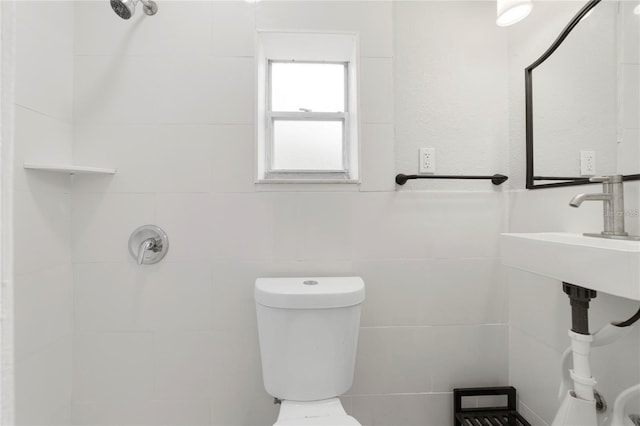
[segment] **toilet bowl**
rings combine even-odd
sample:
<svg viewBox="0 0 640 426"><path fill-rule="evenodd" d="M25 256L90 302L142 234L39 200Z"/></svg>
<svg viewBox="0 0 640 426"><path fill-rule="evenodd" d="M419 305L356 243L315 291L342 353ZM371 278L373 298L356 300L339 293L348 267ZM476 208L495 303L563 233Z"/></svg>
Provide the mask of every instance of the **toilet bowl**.
<svg viewBox="0 0 640 426"><path fill-rule="evenodd" d="M357 420L347 414L338 398L350 388L353 380L361 306L364 299L364 283L360 277L306 277L302 278L258 278L255 285L255 297L262 368L264 385L268 393L282 401L276 425L299 426L313 425L338 426L359 426Z"/></svg>
<svg viewBox="0 0 640 426"><path fill-rule="evenodd" d="M274 426L356 426L360 426L360 424L354 417L347 415L338 397L325 400L308 402L294 401L282 401L277 421Z"/></svg>

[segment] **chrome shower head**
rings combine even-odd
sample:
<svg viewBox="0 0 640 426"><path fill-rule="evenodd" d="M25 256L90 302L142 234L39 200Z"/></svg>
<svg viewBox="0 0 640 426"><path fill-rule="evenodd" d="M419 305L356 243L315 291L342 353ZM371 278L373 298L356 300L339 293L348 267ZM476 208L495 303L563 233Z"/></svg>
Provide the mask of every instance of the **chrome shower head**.
<svg viewBox="0 0 640 426"><path fill-rule="evenodd" d="M154 15L158 9L157 5L154 1L150 0L110 0L111 7L117 15L123 19L130 19L135 12L135 8L138 1L142 2L144 6L143 9L146 15Z"/></svg>

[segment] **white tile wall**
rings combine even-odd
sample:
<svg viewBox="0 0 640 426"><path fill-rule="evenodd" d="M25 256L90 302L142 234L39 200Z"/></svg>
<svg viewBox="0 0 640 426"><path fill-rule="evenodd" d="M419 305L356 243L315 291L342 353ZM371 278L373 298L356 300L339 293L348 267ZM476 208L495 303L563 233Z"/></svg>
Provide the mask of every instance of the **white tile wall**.
<svg viewBox="0 0 640 426"><path fill-rule="evenodd" d="M16 63L15 100L16 104L55 118L69 123L72 119L73 87L73 55L74 35L73 31L74 11L73 2L42 2L20 2L16 8Z"/></svg>
<svg viewBox="0 0 640 426"><path fill-rule="evenodd" d="M392 123L394 115L393 108L394 104L388 100L394 99L393 62L392 58L365 58L360 61L359 79L361 119L362 124L375 123Z"/></svg>
<svg viewBox="0 0 640 426"><path fill-rule="evenodd" d="M327 2L318 1L304 2L272 1L256 4L256 27L261 30L272 29L339 31L358 32L360 40L360 55L366 57L381 57L388 58L393 56L393 36L394 28L392 20L393 10L393 2L389 1L363 2L355 1Z"/></svg>
<svg viewBox="0 0 640 426"><path fill-rule="evenodd" d="M68 175L56 174L33 170L27 170L22 167L24 162L51 164L51 163L72 164L72 151L73 127L70 123L21 106L15 106L15 136L13 186L16 191L25 192L39 192L58 193L70 191L70 181Z"/></svg>
<svg viewBox="0 0 640 426"><path fill-rule="evenodd" d="M354 267L366 282L367 302L363 307L362 326L404 326L437 325L492 324L506 322L506 300L501 295L505 293L504 285L498 272L499 268L494 259L467 259L445 260L415 259L403 260L378 260L355 262ZM464 306L464 309L452 309L452 306Z"/></svg>
<svg viewBox="0 0 640 426"><path fill-rule="evenodd" d="M83 425L111 425L116 424L161 426L203 426L212 424L209 407L207 401L158 400L143 401L133 400L125 400L121 401L109 401L102 404L74 404L72 424Z"/></svg>
<svg viewBox="0 0 640 426"><path fill-rule="evenodd" d="M351 397L352 413L363 425L380 426L386 426L392 424L399 424L408 426L437 425L445 426L452 423L452 416L453 406L451 393L429 393L431 394L366 396Z"/></svg>
<svg viewBox="0 0 640 426"><path fill-rule="evenodd" d="M78 332L74 337L74 357L73 370L74 402L82 403L86 402L119 401L143 401L153 396L153 388L154 366L152 362L153 347L153 334L144 332L110 333L88 333Z"/></svg>
<svg viewBox="0 0 640 426"><path fill-rule="evenodd" d="M568 299L562 290L562 286L555 280L522 271L509 268L506 272L508 277L509 287L509 323L512 329L517 329L536 339L559 353L563 352L568 345L567 329L571 322L571 311L568 305ZM539 315L532 314L531 306L545 306L544 322ZM533 287L537 291L530 291Z"/></svg>
<svg viewBox="0 0 640 426"><path fill-rule="evenodd" d="M212 30L210 53L216 56L245 56L250 57L254 55L255 42L254 33L256 26L256 15L254 6L251 2L235 1L220 1L212 3L212 16L211 20Z"/></svg>
<svg viewBox="0 0 640 426"><path fill-rule="evenodd" d="M510 331L509 366L509 375L510 383L517 388L520 396L520 401L528 406L534 413L542 418L547 424L551 424L560 403L557 397L560 373L560 359L561 353L537 341L514 327Z"/></svg>
<svg viewBox="0 0 640 426"><path fill-rule="evenodd" d="M109 261L125 261L131 259L128 249L128 239L131 233L139 226L152 223L154 219L155 203L155 196L151 194L106 194L74 193L71 201L72 209L71 229L73 234L72 251L74 262Z"/></svg>
<svg viewBox="0 0 640 426"><path fill-rule="evenodd" d="M359 395L406 393L424 393L432 390L432 371L434 367L430 354L435 350L432 327L384 327L382 328L361 328L359 337L354 384L349 393Z"/></svg>
<svg viewBox="0 0 640 426"><path fill-rule="evenodd" d="M74 158L83 164L102 165L106 167L117 167L117 173L112 176L81 176L74 180L74 190L84 192L150 193L159 192L207 192L211 190L214 179L215 161L220 155L221 149L230 145L228 140L236 140L238 145L248 145L240 142L240 136L251 133L251 127L192 125L112 125L80 126L76 127Z"/></svg>
<svg viewBox="0 0 640 426"><path fill-rule="evenodd" d="M398 192L360 194L354 205L354 232L357 236L354 243L359 257L366 259L411 258L472 258L481 257L496 258L498 249L496 235L502 231L503 221L502 197L499 193L477 192L420 192L403 190Z"/></svg>
<svg viewBox="0 0 640 426"><path fill-rule="evenodd" d="M119 169L115 176L76 176L70 179L17 170L16 266L24 321L18 331L24 368L39 367L19 378L19 411L22 423L53 424L272 424L277 411L262 385L252 286L258 276L307 275L362 275L367 283L356 381L344 405L364 424L428 424L434 426L451 424L451 390L454 386L503 384L507 381L505 287L497 266L497 234L506 229L504 193L484 182L412 182L396 193L394 173L415 171L417 146L437 146L440 173L493 173L506 171L506 36L493 26L494 5L488 2L260 2L165 2L153 18L139 12L131 21L120 21L103 2L22 3L20 9L18 107L18 144L16 164L27 159L67 161ZM254 31L258 29L303 29L359 32L361 62L360 77L362 184L356 188L304 189L287 186L259 193L254 186ZM131 230L149 222L162 226L170 236L170 253L160 265L135 267L126 247ZM455 15L469 31L453 33L447 24ZM73 280L73 339L70 335L71 284ZM469 63L478 71L470 78Z"/></svg>
<svg viewBox="0 0 640 426"><path fill-rule="evenodd" d="M254 94L254 62L252 58L215 57L206 55L191 56L165 56L75 56L75 118L78 123L143 124L252 124L254 116L253 104Z"/></svg>
<svg viewBox="0 0 640 426"><path fill-rule="evenodd" d="M16 418L15 423L19 425L68 425L70 421L70 415L72 371L72 352L71 337L68 335L43 347L38 351L16 360L15 371Z"/></svg>
<svg viewBox="0 0 640 426"><path fill-rule="evenodd" d="M257 331L252 327L246 329L232 328L216 332L216 349L213 360L214 369L213 374L214 387L211 405L212 424L220 425L231 424L270 425L274 423L277 416L278 407L273 404L273 398L265 393L262 381L260 358L257 337Z"/></svg>
<svg viewBox="0 0 640 426"><path fill-rule="evenodd" d="M355 237L352 232L353 222L358 219L351 217L353 210L352 203L355 195L348 193L314 194L303 193L297 195L295 200L296 206L294 221L279 222L279 229L293 225L294 234L293 241L295 245L291 248L295 251L295 260L308 261L334 261L353 258L352 242ZM275 210L274 218L280 210Z"/></svg>
<svg viewBox="0 0 640 426"><path fill-rule="evenodd" d="M203 263L177 263L167 262L152 269L149 265L143 269L136 266L133 262L122 263L88 263L75 265L74 280L75 329L79 331L122 332L135 331L206 330L211 329L212 303L210 269Z"/></svg>
<svg viewBox="0 0 640 426"><path fill-rule="evenodd" d="M395 159L394 144L388 142L394 140L394 128L392 124L363 124L361 127L361 139L360 162L362 181L360 187L360 191L393 191L396 185L394 180L396 172L395 167Z"/></svg>
<svg viewBox="0 0 640 426"><path fill-rule="evenodd" d="M70 200L71 183L68 175L60 175L23 169L23 162L71 163L73 130L72 123L73 83L74 10L72 2L19 2L15 8L15 130L14 149L11 168L13 172L13 261L15 392L10 399L15 401L15 425L70 425L72 382L72 288Z"/></svg>
<svg viewBox="0 0 640 426"><path fill-rule="evenodd" d="M453 388L481 386L505 386L508 382L508 353L505 347L508 329L506 325L476 325L468 326L434 327L434 354L432 367L434 371L433 380L433 390L437 392L447 392Z"/></svg>
<svg viewBox="0 0 640 426"><path fill-rule="evenodd" d="M170 248L166 260L185 261L212 260L213 244L221 239L219 235L214 235L214 221L200 212L208 212L218 213L213 207L215 202L210 194L160 194L157 199L157 224L167 232L170 239Z"/></svg>
<svg viewBox="0 0 640 426"><path fill-rule="evenodd" d="M214 142L211 153L211 165L210 190L214 192L254 192L254 184L255 153L254 144L254 127L245 125L241 126L225 125L223 126L216 126L212 129Z"/></svg>
<svg viewBox="0 0 640 426"><path fill-rule="evenodd" d="M216 345L215 334L199 332L165 332L154 334L154 350L157 354L154 366L155 389L154 393L157 399L178 400L208 400L212 398L215 384L213 380L214 370L217 366L211 361L215 359Z"/></svg>
<svg viewBox="0 0 640 426"><path fill-rule="evenodd" d="M211 224L212 232L209 243L212 257L217 260L231 259L236 260L273 260L273 241L275 237L276 219L274 215L275 204L268 194L260 193L250 194L222 194L213 196L211 212L208 220Z"/></svg>
<svg viewBox="0 0 640 426"><path fill-rule="evenodd" d="M72 269L70 264L62 264L62 265L18 276L15 281L14 302L14 309L19 315L15 327L15 357L19 360L39 352L45 347L61 339L68 338L72 332L72 315L73 311L72 300Z"/></svg>
<svg viewBox="0 0 640 426"><path fill-rule="evenodd" d="M70 206L69 195L59 191L51 192L16 192L14 196L14 204L16 212L14 220L14 232L17 237L14 242L14 269L16 276L68 264L71 259L69 250L70 238Z"/></svg>
<svg viewBox="0 0 640 426"><path fill-rule="evenodd" d="M76 34L82 34L75 41L75 56L104 56L112 58L120 56L201 56L209 55L214 28L212 20L214 13L213 2L197 1L188 2L176 1L163 2L157 14L152 17L146 16L140 8L129 21L121 20L112 11L108 2L84 2L74 2L77 19L74 20L72 27Z"/></svg>

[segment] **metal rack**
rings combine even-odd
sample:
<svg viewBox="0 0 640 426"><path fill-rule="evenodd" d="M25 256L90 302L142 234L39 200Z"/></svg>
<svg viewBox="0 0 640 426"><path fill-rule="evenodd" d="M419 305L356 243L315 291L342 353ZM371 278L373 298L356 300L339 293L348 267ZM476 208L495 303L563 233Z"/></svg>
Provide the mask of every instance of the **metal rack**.
<svg viewBox="0 0 640 426"><path fill-rule="evenodd" d="M454 426L526 426L532 426L516 411L516 388L509 386L503 387L460 388L453 390L454 404ZM502 395L507 396L507 405L500 407L470 408L462 408L462 397L497 396Z"/></svg>

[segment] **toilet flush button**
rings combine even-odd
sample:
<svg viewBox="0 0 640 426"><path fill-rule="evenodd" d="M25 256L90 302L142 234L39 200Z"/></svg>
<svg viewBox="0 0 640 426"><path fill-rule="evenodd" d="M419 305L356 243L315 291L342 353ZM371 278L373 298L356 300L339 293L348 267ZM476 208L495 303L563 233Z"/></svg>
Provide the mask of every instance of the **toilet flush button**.
<svg viewBox="0 0 640 426"><path fill-rule="evenodd" d="M318 281L312 280L305 280L303 283L303 284L308 285L315 285L319 284Z"/></svg>

